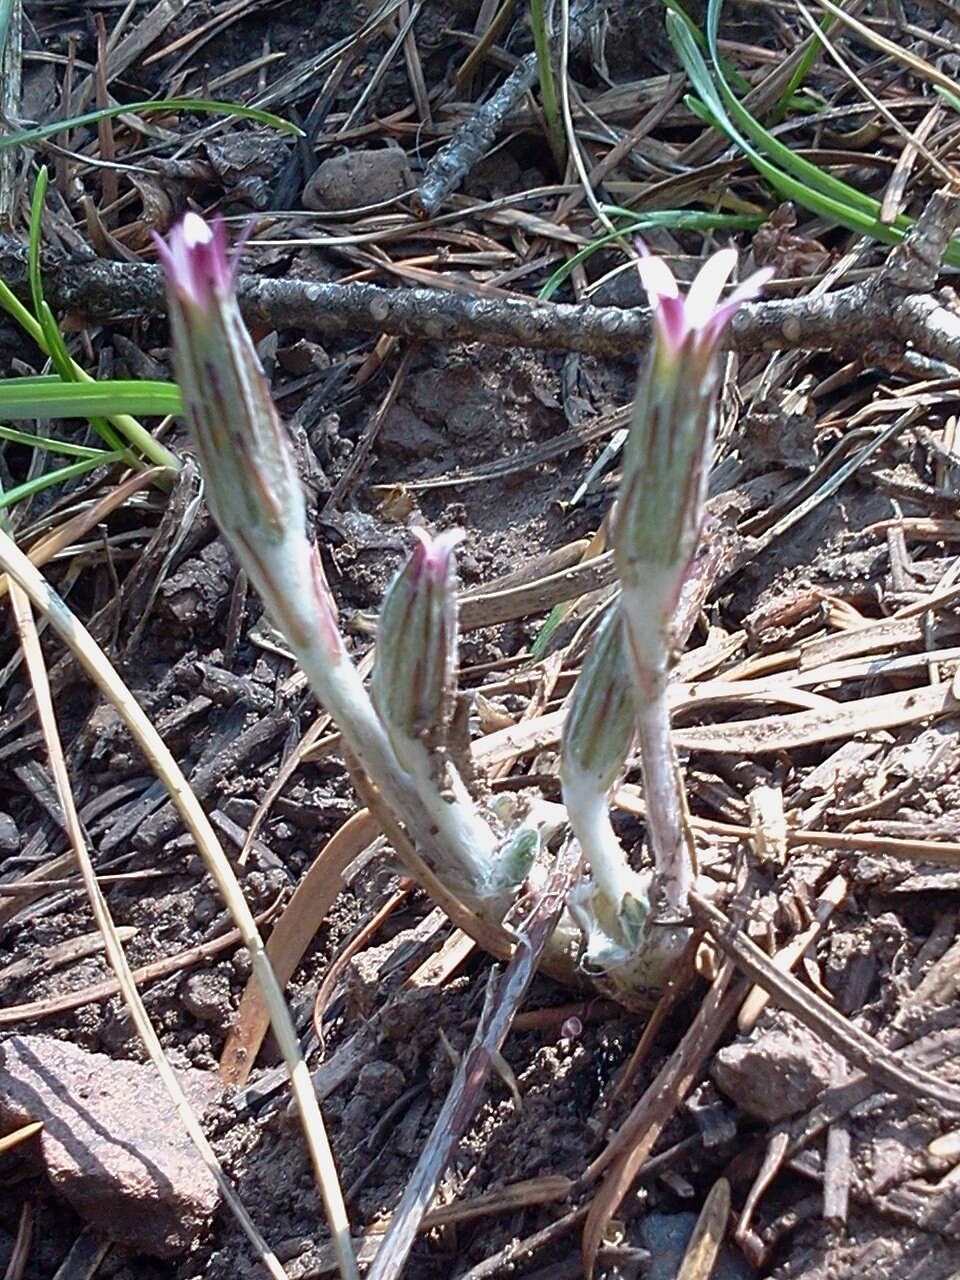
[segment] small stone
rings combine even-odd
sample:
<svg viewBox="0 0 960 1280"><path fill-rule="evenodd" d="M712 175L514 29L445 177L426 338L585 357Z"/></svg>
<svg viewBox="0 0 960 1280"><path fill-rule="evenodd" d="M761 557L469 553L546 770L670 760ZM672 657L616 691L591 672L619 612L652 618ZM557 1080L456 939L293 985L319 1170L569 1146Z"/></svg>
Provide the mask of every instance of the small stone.
<svg viewBox="0 0 960 1280"><path fill-rule="evenodd" d="M355 1133L368 1132L384 1112L402 1093L406 1083L403 1072L392 1062L381 1060L375 1060L365 1064L359 1071L353 1093L342 1113L341 1123L346 1131Z"/></svg>
<svg viewBox="0 0 960 1280"><path fill-rule="evenodd" d="M355 1093L375 1099L385 1107L397 1099L406 1087L406 1080L402 1071L392 1062L381 1060L375 1060L365 1064L359 1071L355 1086Z"/></svg>
<svg viewBox="0 0 960 1280"><path fill-rule="evenodd" d="M19 830L14 820L8 813L0 811L0 856L7 856L14 855L19 852L21 841Z"/></svg>
<svg viewBox="0 0 960 1280"><path fill-rule="evenodd" d="M44 1122L40 1134L17 1147L18 1155L42 1167L54 1189L82 1216L110 1239L139 1252L162 1258L174 1257L195 1245L209 1228L220 1200L218 1186L185 1132L175 1108L153 1067L93 1054L49 1036L12 1036L0 1045L0 1133L7 1134L34 1120ZM200 1115L219 1097L221 1088L215 1073L188 1070L177 1073L193 1109Z"/></svg>
<svg viewBox="0 0 960 1280"><path fill-rule="evenodd" d="M360 208L383 203L397 198L413 187L413 181L404 152L397 147L379 149L353 150L324 160L308 181L303 194L303 207L317 211L337 211Z"/></svg>
<svg viewBox="0 0 960 1280"><path fill-rule="evenodd" d="M219 909L218 904L213 897L205 894L197 899L192 906L191 914L193 922L201 926L209 923L217 914Z"/></svg>
<svg viewBox="0 0 960 1280"><path fill-rule="evenodd" d="M750 1041L733 1044L722 1049L715 1056L712 1073L717 1087L747 1113L771 1123L776 1123L813 1105L831 1082L837 1055L793 1017L782 1014L774 1025L759 1032Z"/></svg>
<svg viewBox="0 0 960 1280"><path fill-rule="evenodd" d="M199 1020L213 1022L226 1026L230 1019L232 1011L230 986L226 975L217 970L202 970L190 974L185 978L180 988L181 999L186 1010Z"/></svg>

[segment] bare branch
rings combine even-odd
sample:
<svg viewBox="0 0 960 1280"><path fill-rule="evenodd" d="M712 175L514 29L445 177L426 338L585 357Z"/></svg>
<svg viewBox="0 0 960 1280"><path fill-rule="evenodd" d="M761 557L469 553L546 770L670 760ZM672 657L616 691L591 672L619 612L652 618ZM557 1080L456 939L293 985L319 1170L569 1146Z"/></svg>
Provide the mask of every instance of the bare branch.
<svg viewBox="0 0 960 1280"><path fill-rule="evenodd" d="M651 328L648 310L478 297L419 288L385 288L368 283L334 284L243 275L237 290L244 317L252 324L330 334L384 333L440 343L475 342L499 348L522 347L614 357L635 356L646 349ZM728 332L726 345L744 353L778 350L826 350L840 357L893 369L915 368L917 355L960 369L960 311L952 297L932 293L943 249L960 220L960 197L937 193L904 243L894 248L885 266L871 279L822 296L754 303L743 307ZM44 285L50 304L100 322L122 316L166 313L164 284L158 267L95 259L80 262L45 258ZM28 296L26 249L13 239L0 235L0 276L19 296Z"/></svg>

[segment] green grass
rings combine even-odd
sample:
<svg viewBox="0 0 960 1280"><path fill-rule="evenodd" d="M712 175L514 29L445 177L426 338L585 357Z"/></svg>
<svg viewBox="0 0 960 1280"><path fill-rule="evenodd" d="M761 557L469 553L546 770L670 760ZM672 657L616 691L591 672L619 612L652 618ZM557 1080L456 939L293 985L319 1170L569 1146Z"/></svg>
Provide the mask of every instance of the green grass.
<svg viewBox="0 0 960 1280"><path fill-rule="evenodd" d="M95 380L72 359L54 316L44 296L40 270L41 220L48 179L46 167L40 169L32 198L28 245L29 307L19 300L4 282L0 281L0 305L49 358L55 373L0 379L0 420L10 421L55 418L87 418L105 447L97 449L43 435L0 426L0 441L60 454L77 460L7 490L0 498L0 511L39 491L74 478L100 466L120 462L137 469L154 466L164 467L168 474L179 469L179 459L155 439L133 414L165 415L180 412L181 396L174 382L121 380Z"/></svg>
<svg viewBox="0 0 960 1280"><path fill-rule="evenodd" d="M14 146L31 145L62 132L122 115L131 115L178 111L224 115L253 120L294 136L303 136L303 131L293 123L271 113L235 103L191 98L170 98L115 105L88 112L68 119L37 126L0 137L0 151Z"/></svg>
<svg viewBox="0 0 960 1280"><path fill-rule="evenodd" d="M549 300L577 266L607 245L656 227L699 231L755 229L761 225L762 219L754 216L720 213L702 210L686 209L640 212L622 207L604 205L603 210L608 216L626 220L613 232L604 234L579 250L568 259L551 275L538 294L539 300Z"/></svg>
<svg viewBox="0 0 960 1280"><path fill-rule="evenodd" d="M724 72L717 43L722 0L708 0L705 36L672 0L666 12L666 28L672 43L698 97L685 99L699 117L726 135L745 155L781 199L785 199L830 222L889 245L899 243L915 220L900 214L891 225L880 220L880 202L800 156L767 130L741 103ZM953 241L944 258L950 266L960 266L960 242ZM713 67L709 68L701 50L704 37Z"/></svg>
<svg viewBox="0 0 960 1280"><path fill-rule="evenodd" d="M154 438L134 414L162 416L181 412L180 389L172 382L94 379L72 358L42 288L40 259L42 214L48 182L47 168L39 169L32 199L28 247L29 308L0 280L0 305L50 360L55 373L0 380L0 419L86 418L105 446L99 450L0 425L0 441L49 451L77 459L69 464L7 491L0 499L0 510L44 488L78 476L96 467L116 462L138 469L159 466L169 474L180 470L179 458ZM119 116L175 111L217 114L255 121L285 133L302 136L300 128L272 113L230 102L183 97L113 105L66 119L0 136L0 150L36 144L59 133ZM9 18L8 0L0 0L0 48Z"/></svg>

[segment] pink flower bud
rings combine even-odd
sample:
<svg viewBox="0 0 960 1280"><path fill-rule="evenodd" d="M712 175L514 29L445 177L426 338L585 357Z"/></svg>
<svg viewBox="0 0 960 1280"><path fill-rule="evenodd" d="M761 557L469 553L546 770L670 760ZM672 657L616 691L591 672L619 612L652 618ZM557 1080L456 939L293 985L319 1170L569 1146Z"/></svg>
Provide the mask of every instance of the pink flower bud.
<svg viewBox="0 0 960 1280"><path fill-rule="evenodd" d="M304 498L290 443L277 415L270 390L235 297L236 260L228 260L223 223L209 225L194 213L188 213L164 241L155 236L160 261L165 271L173 337L174 368L203 473L207 501L219 527L230 542L275 621L295 649L319 640L332 659L343 654L334 607L313 542L307 536Z"/></svg>
<svg viewBox="0 0 960 1280"><path fill-rule="evenodd" d="M442 746L452 709L457 653L457 610L454 548L464 535L458 529L432 537L417 528L418 544L387 590L381 609L371 690L374 702L401 763L409 767L410 743L419 741L432 750Z"/></svg>
<svg viewBox="0 0 960 1280"><path fill-rule="evenodd" d="M209 308L233 292L236 273L236 256L232 263L227 259L225 226L219 219L211 225L194 212L188 212L180 223L173 228L166 242L154 233L154 239L159 258L166 274L169 289L173 290L182 304L190 304L202 309Z"/></svg>
<svg viewBox="0 0 960 1280"><path fill-rule="evenodd" d="M653 345L637 396L625 454L614 539L619 576L627 589L643 584L648 609L656 614L657 625L664 625L672 612L685 570L698 541L710 459L718 387L717 352L725 330L740 304L755 296L772 272L766 270L755 273L722 302L719 297L737 261L735 249L720 250L705 262L685 297L664 260L645 254L637 266L653 311Z"/></svg>

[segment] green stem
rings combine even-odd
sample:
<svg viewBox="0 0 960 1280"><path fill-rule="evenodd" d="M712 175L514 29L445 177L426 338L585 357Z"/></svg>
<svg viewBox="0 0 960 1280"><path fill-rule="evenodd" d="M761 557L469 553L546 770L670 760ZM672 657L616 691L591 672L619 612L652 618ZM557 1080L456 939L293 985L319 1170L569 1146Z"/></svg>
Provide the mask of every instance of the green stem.
<svg viewBox="0 0 960 1280"><path fill-rule="evenodd" d="M530 0L531 23L538 66L542 105L547 124L550 145L558 171L562 176L566 163L566 150L552 61L550 43L547 30L543 0Z"/></svg>
<svg viewBox="0 0 960 1280"><path fill-rule="evenodd" d="M640 744L647 828L656 868L656 882L671 917L683 920L689 916L688 899L694 883L694 872L685 832L684 805L678 764L670 733L670 721L666 673L645 671L634 681L637 692L642 686L646 695L645 699L638 698L637 725Z"/></svg>

